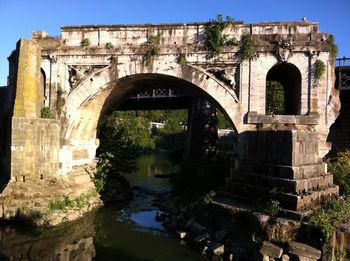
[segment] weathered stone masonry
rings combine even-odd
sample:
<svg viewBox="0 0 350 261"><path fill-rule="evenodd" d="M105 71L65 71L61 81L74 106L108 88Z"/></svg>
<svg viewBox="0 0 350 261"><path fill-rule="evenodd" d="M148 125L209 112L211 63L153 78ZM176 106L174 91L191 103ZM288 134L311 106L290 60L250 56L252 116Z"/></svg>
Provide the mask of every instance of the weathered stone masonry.
<svg viewBox="0 0 350 261"><path fill-rule="evenodd" d="M203 46L205 23L152 25L73 26L61 28L61 37L56 39L48 37L40 31L34 32L32 40L20 39L16 50L9 59L10 63L9 85L6 91L1 91L1 121L13 124L11 131L1 130L1 146L6 149L2 155L3 175L10 179L9 186L29 181L34 182L51 178L62 178L74 176L89 177L85 169L94 164L95 151L98 146L97 132L108 113L130 96L154 84L165 84L170 87L188 89L204 97L221 109L233 124L238 136L237 151L240 155L241 168L228 182L231 192L245 196L249 195L249 186L253 185L264 193L275 186L282 189L281 198L285 207L294 210L302 210L319 204L324 198L337 193L337 187L333 186L332 177L327 173L321 159L330 150L326 140L329 128L336 118L339 108L333 92L334 82L333 66L330 60L329 34L318 32L318 24L310 22L275 22L248 25L236 23L224 30L227 37L239 40L250 33L255 40L256 57L251 60L242 60L240 46L228 46L223 48L220 55L212 59L207 58L208 53ZM294 111L293 115L265 115L266 99L266 80L279 80L288 86L289 96L286 101ZM326 73L316 82L312 67L319 58L326 66ZM40 109L46 106L56 113L56 119L40 119ZM146 60L146 52L153 47L159 48L158 54L150 58L150 64ZM85 182L81 192L94 187ZM308 201L303 199L307 195L315 195ZM256 166L252 171L244 166ZM150 39L160 40L152 45ZM279 152L278 147L285 148Z"/></svg>

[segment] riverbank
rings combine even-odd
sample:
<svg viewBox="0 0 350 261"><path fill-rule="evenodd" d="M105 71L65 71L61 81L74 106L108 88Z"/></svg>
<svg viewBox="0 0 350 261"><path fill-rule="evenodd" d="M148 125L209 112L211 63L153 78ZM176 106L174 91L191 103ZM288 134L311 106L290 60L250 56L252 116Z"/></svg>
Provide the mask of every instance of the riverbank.
<svg viewBox="0 0 350 261"><path fill-rule="evenodd" d="M70 175L64 175L38 180L26 180L25 182L17 181L10 181L0 196L0 218L5 221L24 222L33 226L42 226L47 227L58 226L70 221L76 220L81 217L86 213L91 211L103 205L99 195L96 191L95 187L89 174L85 169L82 170L74 169Z"/></svg>
<svg viewBox="0 0 350 261"><path fill-rule="evenodd" d="M177 205L176 198L171 192L155 200L155 205L165 212L159 220L165 228L176 234L180 240L192 245L205 256L212 258L223 258L223 260L272 260L318 260L348 260L349 256L350 234L349 226L344 225L341 230L334 232L330 240L324 245L318 239L317 231L312 231L305 222L268 215L251 206L220 195L213 197L212 201L206 204L198 201L188 205Z"/></svg>

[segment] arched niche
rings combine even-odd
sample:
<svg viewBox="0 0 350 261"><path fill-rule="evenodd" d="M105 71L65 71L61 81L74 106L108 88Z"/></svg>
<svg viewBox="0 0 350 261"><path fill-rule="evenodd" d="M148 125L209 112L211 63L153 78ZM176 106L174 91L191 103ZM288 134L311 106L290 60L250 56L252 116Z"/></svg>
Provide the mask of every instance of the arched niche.
<svg viewBox="0 0 350 261"><path fill-rule="evenodd" d="M301 112L301 74L298 68L294 65L290 63L281 63L274 66L268 71L266 79L266 113L269 114L294 115L299 115Z"/></svg>

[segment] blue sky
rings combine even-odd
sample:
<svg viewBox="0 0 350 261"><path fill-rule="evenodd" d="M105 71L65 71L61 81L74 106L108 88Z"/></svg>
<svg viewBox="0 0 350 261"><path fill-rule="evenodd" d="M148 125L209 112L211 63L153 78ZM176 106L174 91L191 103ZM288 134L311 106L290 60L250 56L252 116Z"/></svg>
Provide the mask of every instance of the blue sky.
<svg viewBox="0 0 350 261"><path fill-rule="evenodd" d="M310 21L319 22L320 31L334 34L339 50L339 57L345 56L350 57L350 0L229 0L125 0L121 1L115 0L86 0L82 1L72 0L0 0L0 86L5 85L8 72L8 64L7 59L19 38L31 38L31 32L35 30L43 30L54 36L60 35L60 27L66 25L105 24L167 23L190 22L200 22L215 18L218 13L229 15L237 20L242 20L246 23L251 23L269 21L296 21L305 16Z"/></svg>

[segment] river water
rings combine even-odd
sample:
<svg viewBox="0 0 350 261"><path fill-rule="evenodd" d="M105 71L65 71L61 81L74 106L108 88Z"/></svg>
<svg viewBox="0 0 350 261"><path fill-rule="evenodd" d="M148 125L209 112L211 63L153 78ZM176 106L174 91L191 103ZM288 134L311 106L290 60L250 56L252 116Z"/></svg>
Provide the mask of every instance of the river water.
<svg viewBox="0 0 350 261"><path fill-rule="evenodd" d="M133 186L137 186L134 195L134 199L124 205L116 204L111 204L92 213L88 214L83 218L58 228L48 229L34 229L21 225L0 227L0 260L108 260L131 260L208 260L199 253L166 231L154 218L160 211L152 205L152 200L160 193L170 190L171 186L167 178L155 178L154 174L169 174L176 171L176 167L172 166L164 154L146 154L140 156L137 160L138 171L127 176Z"/></svg>

